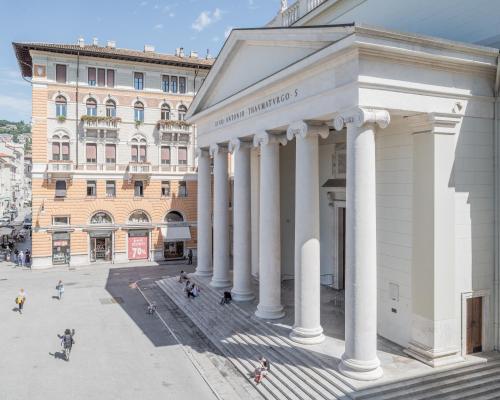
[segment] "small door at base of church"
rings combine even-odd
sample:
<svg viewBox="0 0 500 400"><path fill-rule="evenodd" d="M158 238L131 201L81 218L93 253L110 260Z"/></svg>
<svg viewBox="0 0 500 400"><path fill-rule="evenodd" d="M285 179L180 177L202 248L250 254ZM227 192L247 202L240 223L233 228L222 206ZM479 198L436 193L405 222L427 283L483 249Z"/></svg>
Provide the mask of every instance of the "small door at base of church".
<svg viewBox="0 0 500 400"><path fill-rule="evenodd" d="M482 351L482 297L475 297L467 299L467 334L466 353L468 354L480 352Z"/></svg>

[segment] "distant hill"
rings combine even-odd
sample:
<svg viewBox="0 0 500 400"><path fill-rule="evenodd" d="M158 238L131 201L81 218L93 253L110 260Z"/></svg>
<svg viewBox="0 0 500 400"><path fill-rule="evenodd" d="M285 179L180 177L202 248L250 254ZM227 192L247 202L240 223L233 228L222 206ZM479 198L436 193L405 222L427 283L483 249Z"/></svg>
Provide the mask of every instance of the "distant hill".
<svg viewBox="0 0 500 400"><path fill-rule="evenodd" d="M19 135L31 132L31 125L24 122L25 121L14 122L6 120L0 120L0 134L9 134L13 136L14 142L18 142Z"/></svg>

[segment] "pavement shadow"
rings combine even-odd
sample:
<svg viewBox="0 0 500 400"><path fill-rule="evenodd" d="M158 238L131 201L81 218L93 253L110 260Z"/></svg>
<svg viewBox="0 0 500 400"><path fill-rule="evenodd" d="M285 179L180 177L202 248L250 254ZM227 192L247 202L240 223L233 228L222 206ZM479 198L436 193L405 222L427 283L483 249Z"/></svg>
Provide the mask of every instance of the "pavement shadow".
<svg viewBox="0 0 500 400"><path fill-rule="evenodd" d="M111 307L119 305L149 339L155 347L170 346L179 344L163 324L156 314L148 314L148 304L134 284L139 281L154 282L165 277L174 276L179 275L181 268L189 272L195 269L184 265L155 265L149 266L114 268L109 270L108 277L105 288L112 298L110 303L105 299L102 307ZM157 311L161 311L158 307Z"/></svg>
<svg viewBox="0 0 500 400"><path fill-rule="evenodd" d="M66 361L65 354L63 352L57 351L53 353L49 353L50 356L54 357L54 359L59 359L65 361Z"/></svg>
<svg viewBox="0 0 500 400"><path fill-rule="evenodd" d="M19 309L16 307L15 307L11 310L14 312L19 312Z"/></svg>

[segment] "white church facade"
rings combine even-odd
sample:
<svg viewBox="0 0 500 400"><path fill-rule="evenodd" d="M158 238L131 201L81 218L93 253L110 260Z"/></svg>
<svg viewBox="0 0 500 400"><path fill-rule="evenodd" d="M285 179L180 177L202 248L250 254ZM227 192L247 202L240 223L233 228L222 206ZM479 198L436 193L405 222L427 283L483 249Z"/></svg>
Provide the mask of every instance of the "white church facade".
<svg viewBox="0 0 500 400"><path fill-rule="evenodd" d="M257 297L256 317L277 320L284 314L281 298L281 280L294 279L294 324L289 338L304 345L323 341L320 290L321 284L345 291L345 349L339 368L344 375L359 380L375 380L383 374L377 355L377 334L403 347L409 355L429 365L438 366L461 362L470 354L499 348L498 312L499 308L496 220L497 173L495 163L498 129L498 49L438 38L349 23L323 25L283 23L259 29L237 29L232 32L189 111L187 118L198 126L198 275L209 276L214 287L232 287L233 298L243 302ZM337 1L317 2L334 11ZM252 291L252 279L258 279L258 294ZM228 171L234 171L231 186Z"/></svg>

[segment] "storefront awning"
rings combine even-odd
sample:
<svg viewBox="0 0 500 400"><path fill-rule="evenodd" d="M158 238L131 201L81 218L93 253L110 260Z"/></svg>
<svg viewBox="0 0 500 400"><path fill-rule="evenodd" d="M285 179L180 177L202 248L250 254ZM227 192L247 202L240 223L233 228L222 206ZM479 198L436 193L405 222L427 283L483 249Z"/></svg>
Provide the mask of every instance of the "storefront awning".
<svg viewBox="0 0 500 400"><path fill-rule="evenodd" d="M191 238L190 231L188 226L173 226L171 227L162 227L161 230L164 241L169 241L190 240Z"/></svg>

